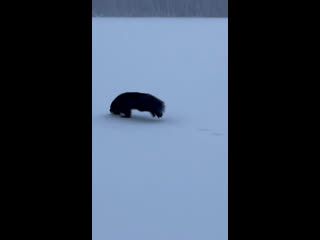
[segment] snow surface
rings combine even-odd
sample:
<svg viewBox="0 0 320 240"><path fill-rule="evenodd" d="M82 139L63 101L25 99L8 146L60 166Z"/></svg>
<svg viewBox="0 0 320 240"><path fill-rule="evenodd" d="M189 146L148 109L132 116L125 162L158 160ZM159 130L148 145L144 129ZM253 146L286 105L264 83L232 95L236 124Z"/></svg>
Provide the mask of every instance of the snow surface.
<svg viewBox="0 0 320 240"><path fill-rule="evenodd" d="M93 240L227 240L228 236L227 216L228 138L227 118L228 64L228 18L92 18L92 62L93 96L92 100L93 162ZM130 120L109 114L109 107L115 96L127 91L134 91L150 93L166 102L166 110L162 119L153 118L149 112L133 111Z"/></svg>

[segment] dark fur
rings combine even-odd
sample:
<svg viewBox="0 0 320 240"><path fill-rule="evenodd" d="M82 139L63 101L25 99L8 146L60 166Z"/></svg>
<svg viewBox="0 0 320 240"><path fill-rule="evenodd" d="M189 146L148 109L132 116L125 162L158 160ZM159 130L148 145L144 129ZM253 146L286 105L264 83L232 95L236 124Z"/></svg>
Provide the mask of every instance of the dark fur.
<svg viewBox="0 0 320 240"><path fill-rule="evenodd" d="M158 118L162 117L165 109L165 105L164 102L157 98L149 94L136 92L128 92L121 94L115 98L110 107L110 111L111 113L119 115L121 113L125 115L122 117L130 118L131 116L131 110L134 109L141 111L147 111L151 113L153 117L157 116Z"/></svg>

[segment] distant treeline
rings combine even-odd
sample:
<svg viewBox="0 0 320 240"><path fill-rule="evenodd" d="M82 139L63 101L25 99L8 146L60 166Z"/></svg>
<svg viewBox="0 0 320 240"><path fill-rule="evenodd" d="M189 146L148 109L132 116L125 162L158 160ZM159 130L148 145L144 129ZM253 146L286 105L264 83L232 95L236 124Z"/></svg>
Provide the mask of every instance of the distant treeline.
<svg viewBox="0 0 320 240"><path fill-rule="evenodd" d="M102 17L228 17L228 0L92 0L92 16L95 17L99 16Z"/></svg>

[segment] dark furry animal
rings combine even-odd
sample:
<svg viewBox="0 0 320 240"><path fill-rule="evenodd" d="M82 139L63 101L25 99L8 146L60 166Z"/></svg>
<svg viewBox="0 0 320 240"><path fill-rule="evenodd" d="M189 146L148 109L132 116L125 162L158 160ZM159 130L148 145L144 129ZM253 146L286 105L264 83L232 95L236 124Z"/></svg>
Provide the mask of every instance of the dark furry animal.
<svg viewBox="0 0 320 240"><path fill-rule="evenodd" d="M125 115L121 117L131 118L131 111L132 109L136 109L140 111L147 111L151 113L153 117L157 116L158 118L162 117L165 109L165 105L164 102L157 98L151 95L146 93L132 92L128 92L121 94L115 98L110 107L110 112L117 115L121 114Z"/></svg>

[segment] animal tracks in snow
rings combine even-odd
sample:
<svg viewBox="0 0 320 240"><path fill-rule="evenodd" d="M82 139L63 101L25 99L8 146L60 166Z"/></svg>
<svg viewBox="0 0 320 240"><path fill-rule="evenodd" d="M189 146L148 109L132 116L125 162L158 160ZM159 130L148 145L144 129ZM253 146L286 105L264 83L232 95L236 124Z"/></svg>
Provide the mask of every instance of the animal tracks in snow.
<svg viewBox="0 0 320 240"><path fill-rule="evenodd" d="M206 132L213 136L222 136L223 134L224 133L220 133L215 131L208 128L199 128L201 129L197 129L202 132Z"/></svg>

